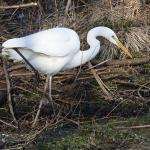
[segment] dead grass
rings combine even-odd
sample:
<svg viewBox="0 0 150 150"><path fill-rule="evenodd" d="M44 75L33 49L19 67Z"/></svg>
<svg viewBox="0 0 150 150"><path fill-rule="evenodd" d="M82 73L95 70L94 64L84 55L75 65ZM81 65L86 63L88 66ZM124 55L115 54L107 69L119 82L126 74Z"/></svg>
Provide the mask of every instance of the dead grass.
<svg viewBox="0 0 150 150"><path fill-rule="evenodd" d="M87 119L87 117L92 119L96 117L114 117L112 116L123 117L142 115L149 112L148 108L149 104L150 89L149 78L149 63L136 66L129 65L115 66L98 66L94 68L97 74L99 74L109 88L114 97L113 101L108 101L106 97L102 93L93 76L88 69L86 65L82 66L82 70L79 75L77 68L69 71L63 72L54 77L53 86L53 95L55 102L59 105L56 116L51 115L51 106L44 107L37 126L33 129L30 128L35 115L42 91L45 77L44 75L40 82L36 90L34 86L33 74L26 69L12 69L16 64L8 61L8 71L11 84L12 93L11 94L15 104L15 114L19 123L19 127L21 134L15 128L17 125L13 123L7 104L6 106L3 102L0 109L0 115L2 120L9 124L9 126L1 122L0 129L9 135L11 140L8 139L6 146L10 148L21 148L35 140L39 136L47 129L56 127L61 124L71 123L78 125ZM77 2L71 3L71 6L65 15L66 5L66 1L61 1L61 3L55 3L50 0L38 1L38 7L23 8L15 9L0 10L0 31L0 44L9 38L23 36L41 30L57 26L66 26L74 29L79 33L81 40L81 49L87 49L86 37L87 31L96 26L103 25L110 27L115 30L119 37L136 57L144 57L149 55L150 32L149 21L149 5L146 1L134 0L112 0L92 1L78 0ZM101 40L102 47L101 56L97 57L103 59L114 58L120 58L125 56L119 53L116 48L106 40ZM2 0L0 4L7 5L19 4L21 2L13 1L6 1ZM0 77L1 78L0 83L6 85L2 68L0 68L1 72ZM94 63L98 64L100 59L97 59ZM6 99L6 95L3 95L4 99Z"/></svg>

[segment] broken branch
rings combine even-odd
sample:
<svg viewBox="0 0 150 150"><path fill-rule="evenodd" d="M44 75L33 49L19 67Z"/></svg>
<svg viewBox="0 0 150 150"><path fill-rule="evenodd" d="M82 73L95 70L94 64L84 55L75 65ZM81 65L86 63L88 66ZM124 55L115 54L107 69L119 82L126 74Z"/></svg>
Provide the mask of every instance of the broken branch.
<svg viewBox="0 0 150 150"><path fill-rule="evenodd" d="M22 4L9 6L0 6L0 9L5 9L18 8L23 8L28 7L37 6L37 3L35 2L30 2L32 3Z"/></svg>
<svg viewBox="0 0 150 150"><path fill-rule="evenodd" d="M107 91L108 87L103 82L94 69L91 69L92 75L93 74L97 82L102 90L104 94L105 93L109 99L112 99L112 97L111 94L108 92L108 90ZM88 62L89 68L92 68L93 67L92 64L90 62ZM107 88L107 89L106 88Z"/></svg>
<svg viewBox="0 0 150 150"><path fill-rule="evenodd" d="M107 61L102 65L105 66L116 66L114 65L118 66L133 65L133 66L143 64L149 63L150 61L150 57L146 57L148 58L138 58L132 59L118 60L113 60Z"/></svg>
<svg viewBox="0 0 150 150"><path fill-rule="evenodd" d="M12 103L10 89L10 84L9 77L6 67L6 62L5 58L2 58L3 62L3 68L5 75L7 85L7 89L8 103L10 111L11 115L12 114L13 119L17 124L17 121L14 114Z"/></svg>

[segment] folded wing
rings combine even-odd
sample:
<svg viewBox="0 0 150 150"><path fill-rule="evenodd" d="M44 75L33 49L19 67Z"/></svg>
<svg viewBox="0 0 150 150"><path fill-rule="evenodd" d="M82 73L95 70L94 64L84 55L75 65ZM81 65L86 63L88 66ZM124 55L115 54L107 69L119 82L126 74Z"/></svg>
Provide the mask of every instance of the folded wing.
<svg viewBox="0 0 150 150"><path fill-rule="evenodd" d="M40 53L46 55L57 57L63 57L70 54L74 54L78 52L80 49L80 42L79 37L76 32L70 29L66 28L54 28L47 30L38 32L38 33L33 34L24 37L11 39L4 42L2 46L5 48L14 48L14 47L30 49L32 51L36 53Z"/></svg>

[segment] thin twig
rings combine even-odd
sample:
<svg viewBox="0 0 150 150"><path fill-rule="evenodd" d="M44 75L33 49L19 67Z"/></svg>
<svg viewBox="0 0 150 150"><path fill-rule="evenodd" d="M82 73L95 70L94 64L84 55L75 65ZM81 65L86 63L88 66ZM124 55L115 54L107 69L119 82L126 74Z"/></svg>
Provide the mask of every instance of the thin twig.
<svg viewBox="0 0 150 150"><path fill-rule="evenodd" d="M3 62L3 68L5 75L7 85L7 89L8 103L10 111L11 115L12 114L13 119L17 124L17 121L14 114L12 103L10 89L10 84L9 77L6 67L6 62L5 58L2 58Z"/></svg>
<svg viewBox="0 0 150 150"><path fill-rule="evenodd" d="M91 71L95 78L97 82L101 88L104 94L106 94L109 99L113 99L112 98L111 94L107 91L108 87L104 84L100 77L99 77L94 69L91 69ZM91 68L93 67L91 63L89 62L88 64L90 69ZM107 88L107 89L106 90L106 88Z"/></svg>
<svg viewBox="0 0 150 150"><path fill-rule="evenodd" d="M108 59L106 60L101 62L93 66L91 67L93 68L89 68L86 70L89 70L98 66L102 65L111 60L113 59Z"/></svg>
<svg viewBox="0 0 150 150"><path fill-rule="evenodd" d="M149 90L150 92L150 88L145 86L150 83L150 82L147 82L145 83L139 87L139 88L137 92L140 98L144 100L144 99L140 92L142 88L145 88Z"/></svg>
<svg viewBox="0 0 150 150"><path fill-rule="evenodd" d="M22 4L9 6L0 6L0 9L5 9L18 8L23 8L28 7L37 6L37 3L35 2L30 2L32 3Z"/></svg>
<svg viewBox="0 0 150 150"><path fill-rule="evenodd" d="M0 119L0 122L8 126L13 128L18 129L18 127L4 121Z"/></svg>
<svg viewBox="0 0 150 150"><path fill-rule="evenodd" d="M14 65L10 68L8 70L9 72L20 69L25 68L26 68L26 65L24 64L20 64L18 65Z"/></svg>
<svg viewBox="0 0 150 150"><path fill-rule="evenodd" d="M137 126L125 127L115 127L118 129L135 129L146 128L150 128L150 125L139 125L141 126Z"/></svg>
<svg viewBox="0 0 150 150"><path fill-rule="evenodd" d="M127 100L123 100L115 106L106 116L107 117L109 117L112 113L113 112L123 103Z"/></svg>
<svg viewBox="0 0 150 150"><path fill-rule="evenodd" d="M68 0L67 3L65 11L66 16L68 14L69 8L71 5L71 0Z"/></svg>
<svg viewBox="0 0 150 150"><path fill-rule="evenodd" d="M25 76L31 76L35 74L33 73L10 73L10 77L14 77Z"/></svg>
<svg viewBox="0 0 150 150"><path fill-rule="evenodd" d="M32 128L34 128L36 124L38 119L39 119L40 112L43 104L44 102L44 100L41 100L39 106L38 110L36 114L36 116L32 125Z"/></svg>
<svg viewBox="0 0 150 150"><path fill-rule="evenodd" d="M21 56L27 65L33 70L35 74L39 74L37 70L36 68L35 70L35 68L27 59L18 49L19 48L13 48L16 52L17 54Z"/></svg>
<svg viewBox="0 0 150 150"><path fill-rule="evenodd" d="M68 0L66 6L65 13L63 21L63 25L64 24L66 23L69 10L69 9L71 5L71 0Z"/></svg>
<svg viewBox="0 0 150 150"><path fill-rule="evenodd" d="M109 2L111 13L111 18L113 26L114 26L114 20L113 13L114 15L113 11L112 2L113 1L109 0Z"/></svg>
<svg viewBox="0 0 150 150"><path fill-rule="evenodd" d="M77 121L71 119L65 118L63 119L74 124L78 126L78 128L80 124L79 120Z"/></svg>
<svg viewBox="0 0 150 150"><path fill-rule="evenodd" d="M133 66L149 63L150 61L150 57L145 57L147 58L141 58L129 59L119 60L115 60L107 61L107 62L102 65L104 66L116 66L114 65L121 66L125 66L129 65Z"/></svg>
<svg viewBox="0 0 150 150"><path fill-rule="evenodd" d="M39 94L32 91L24 88L24 87L19 86L15 86L15 88L29 93L39 96Z"/></svg>

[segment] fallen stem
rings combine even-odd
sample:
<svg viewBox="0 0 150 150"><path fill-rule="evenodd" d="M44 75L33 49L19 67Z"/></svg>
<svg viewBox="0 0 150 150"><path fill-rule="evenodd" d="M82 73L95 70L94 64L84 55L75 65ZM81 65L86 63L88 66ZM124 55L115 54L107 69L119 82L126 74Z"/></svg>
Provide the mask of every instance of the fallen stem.
<svg viewBox="0 0 150 150"><path fill-rule="evenodd" d="M112 99L112 97L111 94L107 91L107 89L110 89L103 82L96 72L92 67L93 67L92 64L90 62L88 62L89 68L92 68L91 71L94 76L98 84L98 83L104 94L106 94L109 99ZM107 89L106 89L107 88ZM110 91L110 90L109 91Z"/></svg>
<svg viewBox="0 0 150 150"><path fill-rule="evenodd" d="M18 129L18 127L4 121L0 119L0 122L8 126L13 128Z"/></svg>
<svg viewBox="0 0 150 150"><path fill-rule="evenodd" d="M115 127L118 129L135 129L146 128L150 128L150 125L139 125L141 126L137 126L125 127Z"/></svg>
<svg viewBox="0 0 150 150"><path fill-rule="evenodd" d="M18 8L23 8L28 7L37 6L37 3L35 2L30 2L32 3L22 4L9 6L0 6L0 9L5 9Z"/></svg>
<svg viewBox="0 0 150 150"><path fill-rule="evenodd" d="M117 60L111 60L104 63L103 66L116 66L114 65L121 66L130 65L135 66L136 65L145 64L150 62L150 57L146 57L148 58L139 58L131 59Z"/></svg>
<svg viewBox="0 0 150 150"><path fill-rule="evenodd" d="M6 62L5 58L2 58L3 62L3 68L5 75L7 85L7 89L8 103L10 111L11 115L12 113L13 120L17 123L16 117L15 117L13 109L11 97L10 88L10 84L9 77L6 67Z"/></svg>

